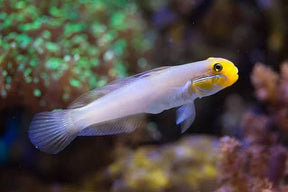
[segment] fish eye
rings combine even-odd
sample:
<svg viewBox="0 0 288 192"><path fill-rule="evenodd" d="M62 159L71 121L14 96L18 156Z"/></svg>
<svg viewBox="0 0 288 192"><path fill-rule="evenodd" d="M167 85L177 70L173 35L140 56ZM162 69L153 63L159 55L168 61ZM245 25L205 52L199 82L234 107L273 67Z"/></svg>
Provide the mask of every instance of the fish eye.
<svg viewBox="0 0 288 192"><path fill-rule="evenodd" d="M220 63L216 63L216 65L215 63L213 67L214 71L219 72L223 69L223 67Z"/></svg>

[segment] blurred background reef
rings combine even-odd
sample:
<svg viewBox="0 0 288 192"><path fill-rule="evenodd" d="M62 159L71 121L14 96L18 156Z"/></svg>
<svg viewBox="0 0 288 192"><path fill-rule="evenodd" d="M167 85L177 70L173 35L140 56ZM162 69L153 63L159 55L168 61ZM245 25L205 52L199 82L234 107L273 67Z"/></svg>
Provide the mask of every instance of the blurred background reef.
<svg viewBox="0 0 288 192"><path fill-rule="evenodd" d="M51 0L47 1L27 0L0 0L0 191L123 191L168 192L172 191L191 192L284 192L288 191L288 155L287 151L288 129L288 2L284 0L99 0ZM147 116L144 125L132 133L113 136L77 138L68 148L58 155L44 154L33 147L28 138L27 131L33 114L42 111L65 107L80 95L89 90L103 86L113 80L165 65L175 65L202 60L210 57L223 57L231 60L238 66L240 78L236 84L215 95L196 101L197 116L194 123L184 136L175 125L175 110L170 110L159 115Z"/></svg>

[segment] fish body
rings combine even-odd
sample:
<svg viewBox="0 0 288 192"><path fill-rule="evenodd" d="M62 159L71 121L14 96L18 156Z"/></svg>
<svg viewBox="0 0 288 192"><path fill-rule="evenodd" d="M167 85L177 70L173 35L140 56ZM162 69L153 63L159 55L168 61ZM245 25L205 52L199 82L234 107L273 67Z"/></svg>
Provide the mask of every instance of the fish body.
<svg viewBox="0 0 288 192"><path fill-rule="evenodd" d="M135 114L140 113L154 113L154 114L162 112L164 110L178 106L184 103L188 98L181 97L181 91L185 92L187 90L181 90L181 89L189 79L189 76L184 76L178 77L180 72L179 68L182 70L185 70L183 66L179 67L172 68L169 68L157 75L153 75L147 78L140 78L134 82L132 82L128 85L121 88L99 99L80 109L79 110L83 112L83 119L87 120L91 118L94 121L103 121L111 119L119 118L124 115L126 116ZM189 95L192 97L195 95ZM173 79L171 82L171 77Z"/></svg>
<svg viewBox="0 0 288 192"><path fill-rule="evenodd" d="M177 124L181 124L181 128L182 132L189 128L195 118L194 99L214 94L237 81L238 77L238 70L233 63L225 59L219 58L210 58L206 60L177 66L159 68L117 81L102 88L90 91L79 98L71 105L69 109L36 114L29 128L29 136L33 144L42 151L50 153L57 153L65 148L76 136L82 136L107 135L133 131L137 127L138 123L135 116L145 113L156 114L171 108L180 107L177 111Z"/></svg>

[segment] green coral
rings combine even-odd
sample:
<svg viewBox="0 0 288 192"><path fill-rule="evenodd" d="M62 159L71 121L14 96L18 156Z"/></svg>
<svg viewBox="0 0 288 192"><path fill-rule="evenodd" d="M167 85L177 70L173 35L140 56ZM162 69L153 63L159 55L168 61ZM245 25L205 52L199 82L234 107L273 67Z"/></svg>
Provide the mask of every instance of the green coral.
<svg viewBox="0 0 288 192"><path fill-rule="evenodd" d="M82 0L77 3L71 0L64 0L60 2L55 0L49 1L42 1L30 0L22 1L10 0L0 4L0 71L6 71L5 76L7 80L0 83L0 88L3 98L8 92L6 85L21 81L21 77L28 84L34 83L31 90L36 98L42 96L32 91L38 89L45 94L45 89L55 83L67 87L59 90L63 98L67 98L73 88L85 90L101 86L110 80L119 77L127 76L131 66L138 61L133 58L141 57L147 49L147 45L151 44L150 40L144 37L144 25L138 9L135 3L124 0L118 1L114 1ZM3 81L3 72L0 78ZM131 60L128 55L133 55ZM23 72L23 78L19 73ZM134 71L136 67L131 67Z"/></svg>

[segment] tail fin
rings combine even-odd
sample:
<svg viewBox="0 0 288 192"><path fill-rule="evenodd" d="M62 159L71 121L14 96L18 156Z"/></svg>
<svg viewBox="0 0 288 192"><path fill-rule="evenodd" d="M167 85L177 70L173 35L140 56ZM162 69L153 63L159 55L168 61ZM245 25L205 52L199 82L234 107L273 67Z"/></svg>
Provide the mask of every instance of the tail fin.
<svg viewBox="0 0 288 192"><path fill-rule="evenodd" d="M35 115L30 125L29 130L29 137L31 141L35 146L37 148L44 152L49 153L55 154L61 151L75 139L78 133L78 131L74 128L72 123L69 122L69 119L67 113L71 110L61 110L59 111L47 112L43 112Z"/></svg>

